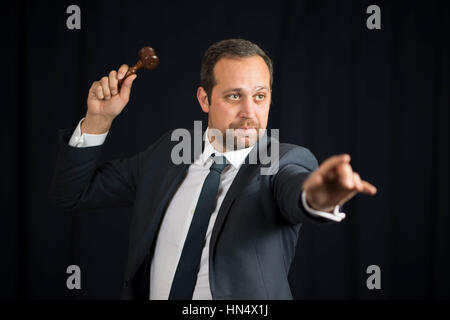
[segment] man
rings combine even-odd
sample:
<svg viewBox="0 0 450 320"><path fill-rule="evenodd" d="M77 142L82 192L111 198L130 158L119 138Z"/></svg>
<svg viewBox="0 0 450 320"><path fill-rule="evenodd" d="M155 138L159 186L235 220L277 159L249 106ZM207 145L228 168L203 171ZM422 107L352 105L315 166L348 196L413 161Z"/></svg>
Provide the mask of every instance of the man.
<svg viewBox="0 0 450 320"><path fill-rule="evenodd" d="M262 148L271 149L274 145L264 132L267 125L271 99L272 77L272 61L257 45L243 39L230 39L213 44L205 53L201 69L201 84L196 94L202 110L208 114L208 127L203 134L204 139L201 152L192 156L192 163L175 164L171 156L175 143L171 140L172 132L166 133L146 150L128 159L111 160L98 166L97 161L101 152L101 146L115 118L127 104L135 75L126 78L119 92L118 81L123 79L128 69L126 65L93 83L89 91L86 114L77 127L60 131L58 160L50 191L50 197L60 207L71 211L111 207L133 207L128 255L123 292L124 299L292 299L288 281L288 273L294 254L301 223L322 223L342 220L345 216L338 208L357 193L376 194L376 188L359 177L351 168L349 155L332 156L318 167L316 159L308 149L290 144L279 144L278 170L273 175L261 175L261 159L256 163L247 163L249 158ZM220 139L212 132L218 132L233 139Z"/></svg>

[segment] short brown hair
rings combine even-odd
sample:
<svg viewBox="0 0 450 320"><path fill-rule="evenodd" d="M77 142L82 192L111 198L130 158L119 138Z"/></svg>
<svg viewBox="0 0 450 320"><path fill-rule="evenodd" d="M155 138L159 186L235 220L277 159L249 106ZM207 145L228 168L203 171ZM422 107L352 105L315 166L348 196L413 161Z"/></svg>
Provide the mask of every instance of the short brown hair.
<svg viewBox="0 0 450 320"><path fill-rule="evenodd" d="M214 67L221 58L231 58L235 57L242 58L250 57L258 55L265 61L270 73L270 85L272 88L273 78L273 66L272 61L268 55L257 45L247 40L241 39L230 39L217 42L211 45L206 51L202 60L200 76L200 84L205 90L207 94L209 102L211 103L211 96L212 90L216 83L214 76Z"/></svg>

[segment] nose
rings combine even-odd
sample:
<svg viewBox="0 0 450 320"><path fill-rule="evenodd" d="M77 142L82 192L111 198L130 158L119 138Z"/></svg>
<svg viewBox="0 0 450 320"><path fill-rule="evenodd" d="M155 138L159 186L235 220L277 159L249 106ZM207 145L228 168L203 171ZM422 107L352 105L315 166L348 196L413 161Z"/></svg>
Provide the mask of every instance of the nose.
<svg viewBox="0 0 450 320"><path fill-rule="evenodd" d="M256 105L251 96L246 96L245 98L241 100L240 109L240 116L244 118L254 118L255 108Z"/></svg>

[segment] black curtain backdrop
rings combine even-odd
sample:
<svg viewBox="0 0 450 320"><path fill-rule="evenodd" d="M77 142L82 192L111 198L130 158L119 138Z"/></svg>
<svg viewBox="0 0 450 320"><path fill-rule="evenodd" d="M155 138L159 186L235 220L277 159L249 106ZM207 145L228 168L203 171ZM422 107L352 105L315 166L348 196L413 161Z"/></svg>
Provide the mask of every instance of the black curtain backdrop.
<svg viewBox="0 0 450 320"><path fill-rule="evenodd" d="M279 128L281 141L301 145L311 149L320 162L331 155L346 152L351 154L353 168L379 188L376 197L358 196L346 205L347 218L343 222L329 226L303 226L290 276L294 297L298 299L397 299L450 298L449 136L449 4L444 2L420 1L208 1L203 2L137 1L25 1L21 0L2 7L2 70L2 139L2 204L0 228L0 299L114 299L120 297L131 209L109 209L69 214L55 208L48 199L47 194L56 159L58 129L75 126L86 111L86 96L91 83L124 63L135 64L138 49L146 45L154 46L162 62L156 71L142 71L134 85L130 103L115 121L103 149L103 160L130 156L144 149L168 129L193 127L193 120L206 120L195 98L202 55L209 45L218 40L237 37L248 39L260 45L274 60L273 102L269 119L269 128ZM73 264L79 265L82 272L82 290L66 289L66 267ZM381 31L366 28L367 7L372 4L381 7ZM66 8L74 3L81 8L81 30L68 30ZM381 270L381 290L368 290L366 267L377 264Z"/></svg>

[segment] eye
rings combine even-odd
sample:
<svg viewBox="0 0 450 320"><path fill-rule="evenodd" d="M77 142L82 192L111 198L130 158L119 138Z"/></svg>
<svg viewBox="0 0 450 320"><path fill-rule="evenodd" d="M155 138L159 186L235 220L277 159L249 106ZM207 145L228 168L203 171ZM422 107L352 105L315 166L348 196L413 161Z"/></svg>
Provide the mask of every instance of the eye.
<svg viewBox="0 0 450 320"><path fill-rule="evenodd" d="M239 94L235 93L231 94L226 97L231 100L238 100L239 98Z"/></svg>
<svg viewBox="0 0 450 320"><path fill-rule="evenodd" d="M265 94L258 94L255 96L257 101L263 101L265 98Z"/></svg>

